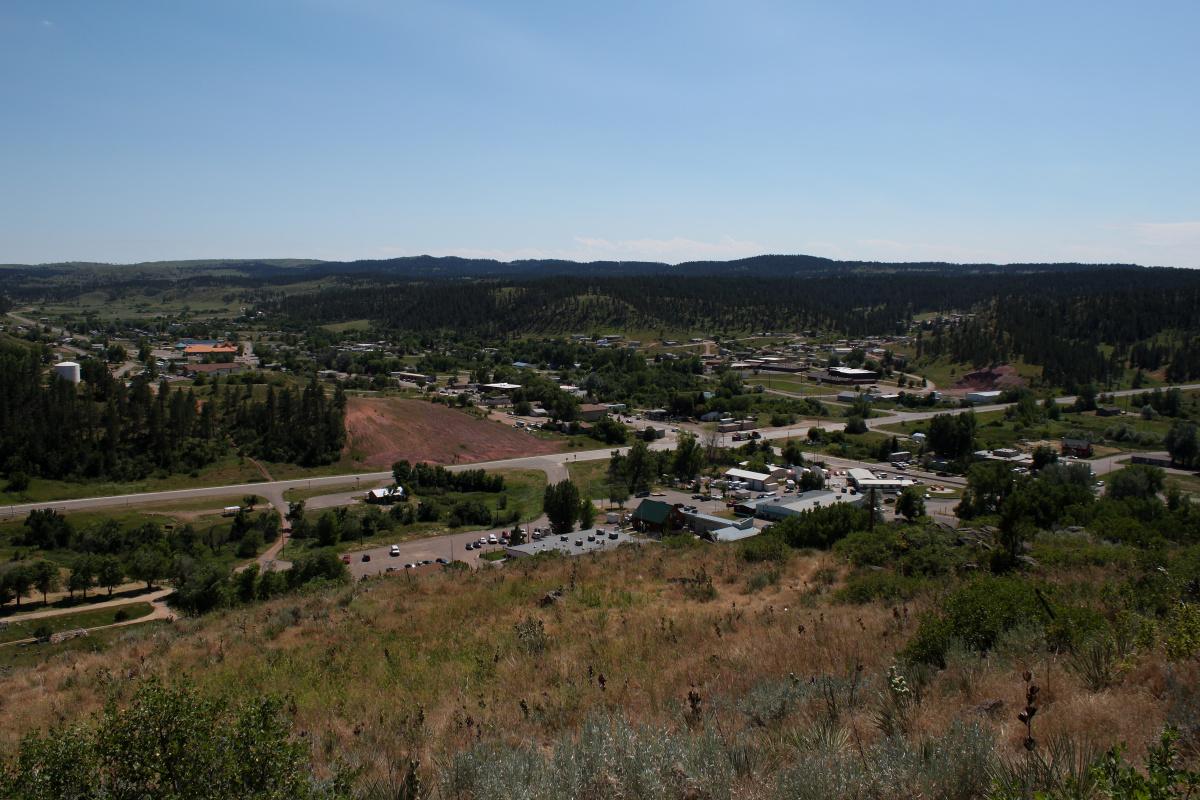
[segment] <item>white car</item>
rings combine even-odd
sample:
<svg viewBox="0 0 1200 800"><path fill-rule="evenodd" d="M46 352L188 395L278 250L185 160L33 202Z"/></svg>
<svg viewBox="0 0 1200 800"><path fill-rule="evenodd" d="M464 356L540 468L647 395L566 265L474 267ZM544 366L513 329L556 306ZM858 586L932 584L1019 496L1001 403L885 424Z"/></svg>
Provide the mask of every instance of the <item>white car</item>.
<svg viewBox="0 0 1200 800"><path fill-rule="evenodd" d="M392 544L390 551L390 555L393 557L400 556L400 551L398 545Z"/></svg>
<svg viewBox="0 0 1200 800"><path fill-rule="evenodd" d="M496 536L493 534L488 536L488 543L491 544L497 544L498 540Z"/></svg>

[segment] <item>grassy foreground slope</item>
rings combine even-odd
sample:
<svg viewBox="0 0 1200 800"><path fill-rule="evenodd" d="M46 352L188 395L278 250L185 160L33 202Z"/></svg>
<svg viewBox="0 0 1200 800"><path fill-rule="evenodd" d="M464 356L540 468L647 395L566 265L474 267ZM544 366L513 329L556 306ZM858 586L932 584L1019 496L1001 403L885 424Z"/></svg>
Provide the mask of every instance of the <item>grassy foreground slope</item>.
<svg viewBox="0 0 1200 800"><path fill-rule="evenodd" d="M1123 740L1137 759L1163 726L1174 680L1195 685L1195 661L1169 666L1161 655L1148 655L1105 688L1093 689L1066 658L1010 640L986 658L964 650L947 653L945 669L905 667L898 655L937 598L925 593L904 604L845 605L832 602L840 573L831 557L795 556L780 567L745 562L733 548L644 546L592 557L414 579L390 577L283 598L263 604L130 631L105 650L53 655L35 668L0 672L0 748L11 754L25 731L82 719L112 700L124 703L147 677L190 678L203 695L248 701L264 691L281 693L295 732L309 743L317 775L340 761L363 768L358 796L391 798L414 760L423 785L444 797L837 797L852 783L876 785L880 792L857 796L976 797L990 788L989 769L1023 760L1026 728L1016 717L1025 702L1025 669L1042 685L1035 734L1045 744L1068 737L1084 752Z"/></svg>

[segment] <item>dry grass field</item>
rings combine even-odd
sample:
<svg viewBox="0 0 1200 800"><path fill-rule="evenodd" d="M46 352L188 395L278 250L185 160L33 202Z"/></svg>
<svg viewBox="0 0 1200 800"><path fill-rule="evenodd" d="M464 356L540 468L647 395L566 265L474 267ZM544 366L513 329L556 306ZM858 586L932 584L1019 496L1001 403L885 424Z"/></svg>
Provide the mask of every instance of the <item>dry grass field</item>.
<svg viewBox="0 0 1200 800"><path fill-rule="evenodd" d="M83 719L111 700L124 700L145 677L191 678L203 694L248 698L265 691L284 694L295 730L310 742L317 774L340 762L362 767L362 797L395 797L411 763L437 797L821 797L825 796L972 797L986 791L998 763L1023 764L1026 729L1019 721L1029 669L1042 690L1034 730L1046 753L1067 739L1087 753L1123 740L1137 760L1163 725L1175 685L1196 685L1196 662L1171 665L1154 653L1122 665L1110 687L1092 691L1065 657L1035 649L1013 636L985 658L965 651L949 654L945 669L905 667L898 653L937 598L924 595L905 605L842 605L831 600L842 571L832 556L796 556L775 571L739 560L732 546L670 548L651 543L614 553L417 578L385 577L278 599L265 604L127 631L109 647L51 654L34 667L0 671L0 748L11 754L25 731ZM630 789L630 775L638 770L662 792ZM848 793L854 781L872 783L879 792Z"/></svg>

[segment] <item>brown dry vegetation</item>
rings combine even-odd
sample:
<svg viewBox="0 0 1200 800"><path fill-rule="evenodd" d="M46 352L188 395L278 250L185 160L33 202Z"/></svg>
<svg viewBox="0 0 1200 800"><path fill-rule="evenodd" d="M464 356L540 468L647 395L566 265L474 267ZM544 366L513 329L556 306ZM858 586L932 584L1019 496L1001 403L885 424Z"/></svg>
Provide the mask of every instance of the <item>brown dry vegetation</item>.
<svg viewBox="0 0 1200 800"><path fill-rule="evenodd" d="M562 449L559 443L547 441L491 420L479 420L468 414L437 404L401 398L372 398L350 397L346 411L347 443L345 453L354 453L360 464L387 468L398 460L439 464L468 463L554 453Z"/></svg>
<svg viewBox="0 0 1200 800"><path fill-rule="evenodd" d="M875 716L887 696L886 675L932 598L897 607L830 604L830 559L794 557L772 585L747 595L747 583L762 567L741 563L729 547L671 549L651 544L610 554L415 579L389 577L277 599L259 606L132 630L106 652L56 654L34 668L14 670L0 678L0 748L11 754L24 731L84 717L112 698L127 698L136 682L150 675L193 678L203 693L243 697L267 690L287 694L296 729L312 739L317 770L338 757L366 766L368 777L416 757L430 780L458 754L481 742L547 745L596 711L681 732L700 725L752 744L760 754L759 767L739 777L734 796L771 796L778 772L805 758L807 735L823 712L816 698L777 719L756 719L750 697L759 685L793 685L832 676L838 684L844 750L862 753L882 737ZM978 719L995 731L1000 756L1017 759L1026 732L1015 716L1023 703L1022 671L1029 668L1044 687L1034 733L1045 742L1060 732L1102 746L1123 740L1137 759L1164 724L1165 661L1146 656L1109 689L1092 693L1053 656L951 657L945 670L907 673L923 698L911 711L910 738L934 739L957 720ZM698 575L712 576L715 599L697 599L686 582ZM997 698L1004 707L989 716L976 707ZM541 604L551 589L562 589L562 600Z"/></svg>

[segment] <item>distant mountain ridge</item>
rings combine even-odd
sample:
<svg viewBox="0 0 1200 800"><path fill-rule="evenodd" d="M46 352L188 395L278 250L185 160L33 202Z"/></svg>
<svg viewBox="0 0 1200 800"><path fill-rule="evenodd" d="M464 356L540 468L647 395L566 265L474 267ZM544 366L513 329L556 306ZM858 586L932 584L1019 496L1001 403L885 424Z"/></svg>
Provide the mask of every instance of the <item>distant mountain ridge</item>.
<svg viewBox="0 0 1200 800"><path fill-rule="evenodd" d="M580 262L557 259L533 259L509 261L425 255L378 260L326 261L295 259L222 259L152 262L122 265L82 262L70 262L38 265L0 264L1 270L39 277L81 275L119 279L135 276L150 278L188 277L199 273L237 275L263 278L275 275L384 275L398 278L429 279L503 278L507 279L540 278L562 275L589 277L614 277L652 275L792 277L797 278L873 274L1006 274L1034 272L1076 272L1119 269L1140 270L1149 268L1133 264L1037 263L995 264L984 263L839 261L810 255L762 255L727 261L693 261L676 264L647 261L604 261Z"/></svg>

